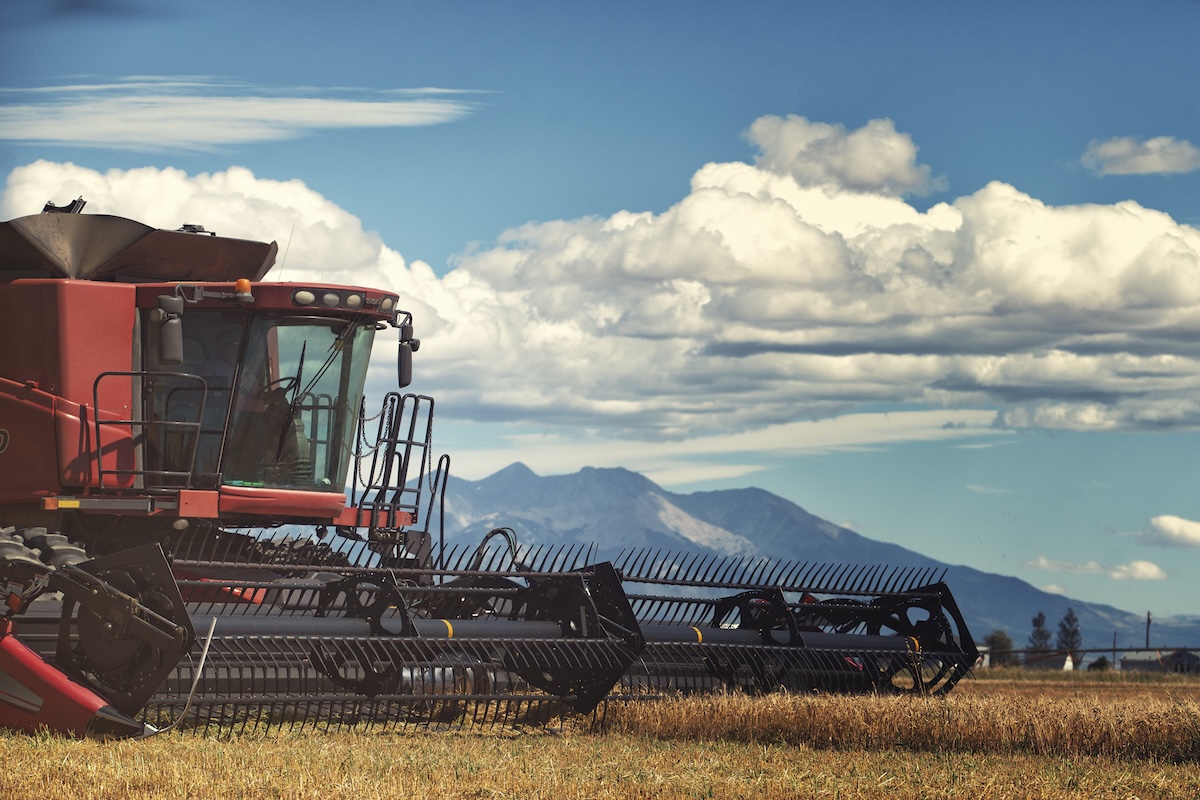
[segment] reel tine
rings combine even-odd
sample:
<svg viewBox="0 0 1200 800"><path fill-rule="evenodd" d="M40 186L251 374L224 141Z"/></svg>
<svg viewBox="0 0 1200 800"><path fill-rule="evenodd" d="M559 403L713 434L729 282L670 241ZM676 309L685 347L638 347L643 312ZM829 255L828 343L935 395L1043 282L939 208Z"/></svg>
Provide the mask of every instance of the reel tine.
<svg viewBox="0 0 1200 800"><path fill-rule="evenodd" d="M896 588L900 583L900 574L903 569L896 567L890 567L879 594L885 594L894 593Z"/></svg>
<svg viewBox="0 0 1200 800"><path fill-rule="evenodd" d="M450 548L448 553L444 554L444 560L445 568L450 571L457 571L463 569L463 563L466 557L466 548L456 544Z"/></svg>
<svg viewBox="0 0 1200 800"><path fill-rule="evenodd" d="M526 558L522 558L520 562L535 572L558 572L554 568L558 559L563 553L563 545L552 545L548 542L543 545L535 545Z"/></svg>
<svg viewBox="0 0 1200 800"><path fill-rule="evenodd" d="M923 577L927 570L923 568L914 567L909 569L908 575L908 579L902 590L906 592L912 591L923 585Z"/></svg>
<svg viewBox="0 0 1200 800"><path fill-rule="evenodd" d="M922 587L926 587L931 583L930 578L934 573L934 568L926 567L920 571L913 583L913 588Z"/></svg>
<svg viewBox="0 0 1200 800"><path fill-rule="evenodd" d="M611 561L618 570L623 574L628 574L629 572L628 564L629 556L629 552L627 548L622 547Z"/></svg>
<svg viewBox="0 0 1200 800"><path fill-rule="evenodd" d="M813 591L822 591L819 582L819 573L823 570L825 565L820 562L812 562L808 564L801 582L804 585L812 587Z"/></svg>
<svg viewBox="0 0 1200 800"><path fill-rule="evenodd" d="M732 556L726 558L727 567L722 576L722 581L727 584L730 588L742 589L747 582L748 557L744 556Z"/></svg>
<svg viewBox="0 0 1200 800"><path fill-rule="evenodd" d="M715 584L719 585L723 588L727 588L728 581L727 577L733 567L731 559L713 554L708 560L702 583L709 584Z"/></svg>
<svg viewBox="0 0 1200 800"><path fill-rule="evenodd" d="M549 571L554 572L564 572L568 571L572 568L574 545L566 544L560 544L549 561Z"/></svg>
<svg viewBox="0 0 1200 800"><path fill-rule="evenodd" d="M704 554L677 554L673 551L668 551L664 556L663 560L655 564L655 575L645 576L658 581L670 581L682 583L689 583L696 582L700 573L696 570L711 556Z"/></svg>
<svg viewBox="0 0 1200 800"><path fill-rule="evenodd" d="M635 549L623 548L613 560L614 565L626 580L635 580L639 577L640 565L643 560L648 557L649 548L641 548Z"/></svg>
<svg viewBox="0 0 1200 800"><path fill-rule="evenodd" d="M647 548L635 550L630 552L631 564L628 569L630 574L634 577L639 579L643 578L647 570L647 564L656 564L660 558L660 551L656 550L653 551Z"/></svg>
<svg viewBox="0 0 1200 800"><path fill-rule="evenodd" d="M857 593L859 585L861 581L863 573L867 571L868 567L864 565L854 565L843 579L843 591L849 593Z"/></svg>
<svg viewBox="0 0 1200 800"><path fill-rule="evenodd" d="M547 564L552 563L560 546L547 543L540 543L531 546L526 550L520 552L519 557L514 560L513 569L518 564L524 565L534 572L548 571Z"/></svg>
<svg viewBox="0 0 1200 800"><path fill-rule="evenodd" d="M562 549L560 560L557 566L558 571L566 572L580 568L591 562L580 563L585 553L587 548L579 544L573 544Z"/></svg>
<svg viewBox="0 0 1200 800"><path fill-rule="evenodd" d="M547 561L547 567L546 571L553 572L564 572L569 571L572 560L571 556L572 552L573 546L568 544L559 544L554 549L552 555Z"/></svg>
<svg viewBox="0 0 1200 800"><path fill-rule="evenodd" d="M578 569L586 565L591 563L591 546L585 546L581 544L575 544L567 548L564 548L563 559L559 567L560 571L569 571Z"/></svg>
<svg viewBox="0 0 1200 800"><path fill-rule="evenodd" d="M728 560L713 553L708 559L703 579L703 583L716 583L725 584L724 576L728 571Z"/></svg>
<svg viewBox="0 0 1200 800"><path fill-rule="evenodd" d="M829 591L836 593L843 593L846 591L843 578L849 570L849 565L841 565L834 568L830 577Z"/></svg>
<svg viewBox="0 0 1200 800"><path fill-rule="evenodd" d="M786 569L789 563L784 561L776 561L765 559L760 559L751 581L757 584L786 587L787 582L782 576L786 574Z"/></svg>
<svg viewBox="0 0 1200 800"><path fill-rule="evenodd" d="M822 563L818 568L812 580L815 589L822 592L828 592L830 591L827 585L827 577L829 573L833 571L835 565L827 563Z"/></svg>
<svg viewBox="0 0 1200 800"><path fill-rule="evenodd" d="M520 560L534 572L557 572L559 564L565 545L560 544L556 545L546 544L536 546L536 551L526 558Z"/></svg>
<svg viewBox="0 0 1200 800"><path fill-rule="evenodd" d="M811 571L810 563L803 561L792 561L780 566L773 577L773 582L784 586L788 591L804 592L808 586L804 576Z"/></svg>
<svg viewBox="0 0 1200 800"><path fill-rule="evenodd" d="M769 559L757 559L753 570L747 579L747 583L759 584L778 585L778 581L771 579L775 576L764 577L764 573L773 573L777 570L773 569Z"/></svg>
<svg viewBox="0 0 1200 800"><path fill-rule="evenodd" d="M652 551L646 548L627 551L622 561L622 568L628 577L640 580L646 567L646 562L657 560L659 551Z"/></svg>
<svg viewBox="0 0 1200 800"><path fill-rule="evenodd" d="M802 591L806 588L803 576L809 571L809 561L788 561L788 563L781 565L772 581L781 585L791 591Z"/></svg>
<svg viewBox="0 0 1200 800"><path fill-rule="evenodd" d="M749 583L748 576L750 568L750 563L747 556L739 557L728 557L729 567L726 571L723 577L724 581L731 585L744 585Z"/></svg>
<svg viewBox="0 0 1200 800"><path fill-rule="evenodd" d="M873 593L876 583L877 577L881 570L881 566L877 564L871 565L869 569L865 570L860 580L856 586L855 591L863 593Z"/></svg>
<svg viewBox="0 0 1200 800"><path fill-rule="evenodd" d="M696 565L702 562L707 556L697 553L692 554L678 553L669 550L663 552L662 557L655 562L653 574L642 576L658 582L674 582L685 583L694 581Z"/></svg>

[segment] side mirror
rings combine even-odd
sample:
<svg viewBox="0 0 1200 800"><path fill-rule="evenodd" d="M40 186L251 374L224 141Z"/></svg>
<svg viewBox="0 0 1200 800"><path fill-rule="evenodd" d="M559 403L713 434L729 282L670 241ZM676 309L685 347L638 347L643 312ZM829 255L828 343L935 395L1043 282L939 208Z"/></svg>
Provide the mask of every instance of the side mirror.
<svg viewBox="0 0 1200 800"><path fill-rule="evenodd" d="M412 351L407 343L401 342L399 346L398 359L398 384L399 388L404 388L411 384L412 376Z"/></svg>
<svg viewBox="0 0 1200 800"><path fill-rule="evenodd" d="M161 365L172 366L183 364L184 358L183 334L181 316L184 309L184 301L183 297L162 295L157 298L158 307L153 317L160 325L158 343L159 349L158 360Z"/></svg>
<svg viewBox="0 0 1200 800"><path fill-rule="evenodd" d="M405 321L399 325L398 372L398 386L402 388L406 387L412 382L412 355L419 349L420 340L413 338L413 327L411 323L411 316L405 312L400 312L405 314Z"/></svg>

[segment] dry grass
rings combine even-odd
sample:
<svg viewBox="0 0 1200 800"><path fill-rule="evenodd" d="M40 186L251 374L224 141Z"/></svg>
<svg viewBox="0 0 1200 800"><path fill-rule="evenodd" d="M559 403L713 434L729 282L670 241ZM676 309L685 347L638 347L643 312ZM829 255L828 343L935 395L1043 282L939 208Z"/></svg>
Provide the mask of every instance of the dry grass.
<svg viewBox="0 0 1200 800"><path fill-rule="evenodd" d="M275 734L218 738L173 734L143 742L104 743L0 734L0 798L190 798L194 797L305 798L752 798L835 797L839 798L990 797L1055 798L1200 797L1200 681L1140 683L1130 681L1030 680L993 676L964 684L945 700L895 697L709 697L610 708L603 730L581 723L556 731L495 731L488 733L382 733L370 730L327 734Z"/></svg>
<svg viewBox="0 0 1200 800"><path fill-rule="evenodd" d="M938 797L1105 798L1200 797L1200 766L1052 756L917 753L901 750L814 750L805 746L747 744L739 742L678 742L621 734L599 736L526 734L514 738L476 735L343 733L299 738L286 735L225 740L190 737L104 744L77 741L0 739L0 796L7 798L169 798L231 797L254 798L545 798L755 798L759 800L802 797L875 798Z"/></svg>
<svg viewBox="0 0 1200 800"><path fill-rule="evenodd" d="M610 711L606 729L664 740L781 744L821 749L858 750L899 749L917 752L1079 757L1200 763L1200 703L1191 698L1145 696L1113 698L1095 691L1074 697L1010 695L974 696L965 693L944 698L775 695L757 698L741 696L694 697L671 702L668 710L647 703L631 704Z"/></svg>

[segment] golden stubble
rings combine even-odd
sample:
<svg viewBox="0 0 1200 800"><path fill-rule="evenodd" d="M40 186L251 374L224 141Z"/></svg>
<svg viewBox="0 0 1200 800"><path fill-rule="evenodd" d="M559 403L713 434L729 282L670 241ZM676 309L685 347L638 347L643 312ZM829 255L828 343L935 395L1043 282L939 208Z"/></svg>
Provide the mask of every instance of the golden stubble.
<svg viewBox="0 0 1200 800"><path fill-rule="evenodd" d="M554 729L496 729L462 732L352 730L326 733L174 734L140 742L97 742L0 733L0 798L206 798L632 798L961 797L1103 798L1200 797L1200 679L1149 681L1051 677L997 676L965 681L946 698L850 696L704 696L649 703L609 704L603 719L571 720Z"/></svg>

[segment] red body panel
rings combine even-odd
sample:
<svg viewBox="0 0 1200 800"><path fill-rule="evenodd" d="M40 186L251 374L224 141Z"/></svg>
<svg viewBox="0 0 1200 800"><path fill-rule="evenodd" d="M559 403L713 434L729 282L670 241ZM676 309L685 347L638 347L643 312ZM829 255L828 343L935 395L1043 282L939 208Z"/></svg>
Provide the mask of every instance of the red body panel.
<svg viewBox="0 0 1200 800"><path fill-rule="evenodd" d="M77 488L97 485L94 442L95 430L90 404L82 405L55 396L32 386L0 378L0 426L4 445L0 450L0 503L23 502ZM128 427L109 426L105 430L103 463L107 469L129 469L133 463L133 450Z"/></svg>
<svg viewBox="0 0 1200 800"><path fill-rule="evenodd" d="M0 437L6 446L0 451L0 502L20 502L60 492L65 488L96 485L94 406L96 377L105 371L128 372L134 368L135 291L134 286L66 280L25 280L0 285L0 323L4 326L6 346L0 348ZM106 417L128 419L133 411L132 383L128 377L111 377L100 383L100 403ZM129 429L110 425L105 431L105 468L129 467L134 463Z"/></svg>
<svg viewBox="0 0 1200 800"><path fill-rule="evenodd" d="M0 617L0 727L32 733L43 730L79 736L97 733L99 728L107 728L109 733L135 734L142 727L131 720L126 720L110 708L105 700L90 690L74 682L19 641L12 633L12 620ZM126 724L116 731L108 724L118 720Z"/></svg>
<svg viewBox="0 0 1200 800"><path fill-rule="evenodd" d="M293 518L313 520L331 521L338 517L346 505L346 497L340 492L318 492L263 488L240 487L224 485L220 489L219 507L222 515L232 515L247 514L278 518Z"/></svg>
<svg viewBox="0 0 1200 800"><path fill-rule="evenodd" d="M136 291L133 285L56 279L24 280L0 285L0 321L5 331L6 346L0 349L0 376L20 383L33 382L48 393L84 405L93 404L93 385L100 372L138 370L133 361ZM104 383L100 407L129 416L132 398L128 379Z"/></svg>

